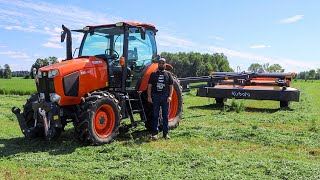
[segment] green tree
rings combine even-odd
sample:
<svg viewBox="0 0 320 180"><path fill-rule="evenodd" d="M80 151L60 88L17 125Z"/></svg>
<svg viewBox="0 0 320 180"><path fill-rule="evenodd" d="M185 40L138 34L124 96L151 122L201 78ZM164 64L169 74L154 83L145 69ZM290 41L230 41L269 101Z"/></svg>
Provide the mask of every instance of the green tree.
<svg viewBox="0 0 320 180"><path fill-rule="evenodd" d="M164 52L160 55L165 58L166 58L168 63L172 65L174 68L173 70L175 74L179 77L185 77L204 76L211 75L209 74L213 71L221 72L222 71L233 71L233 70L229 65L227 58L224 54L214 53L216 54L202 54L193 52L187 53L182 52L176 53L172 53Z"/></svg>
<svg viewBox="0 0 320 180"><path fill-rule="evenodd" d="M313 69L308 72L308 77L306 78L310 79L314 79L315 77L316 71Z"/></svg>
<svg viewBox="0 0 320 180"><path fill-rule="evenodd" d="M269 72L284 72L284 69L280 66L282 65L276 64L272 64L274 65L270 65L267 70Z"/></svg>
<svg viewBox="0 0 320 180"><path fill-rule="evenodd" d="M266 63L262 65L263 70L268 71L269 71L270 64L268 63Z"/></svg>
<svg viewBox="0 0 320 180"><path fill-rule="evenodd" d="M0 67L0 78L3 78L3 70L1 66Z"/></svg>
<svg viewBox="0 0 320 180"><path fill-rule="evenodd" d="M5 64L4 67L3 74L3 78L10 79L12 78L12 72L9 65L7 64Z"/></svg>
<svg viewBox="0 0 320 180"><path fill-rule="evenodd" d="M300 79L306 79L306 72L305 71L298 73L298 74L297 78Z"/></svg>
<svg viewBox="0 0 320 180"><path fill-rule="evenodd" d="M261 67L262 69L262 65L257 63L254 63L250 65L248 69L248 71L255 72L257 72Z"/></svg>
<svg viewBox="0 0 320 180"><path fill-rule="evenodd" d="M315 75L315 79L320 79L320 68L318 68Z"/></svg>
<svg viewBox="0 0 320 180"><path fill-rule="evenodd" d="M55 64L59 62L57 57L51 56L49 57L48 58L49 64L52 65L50 64Z"/></svg>

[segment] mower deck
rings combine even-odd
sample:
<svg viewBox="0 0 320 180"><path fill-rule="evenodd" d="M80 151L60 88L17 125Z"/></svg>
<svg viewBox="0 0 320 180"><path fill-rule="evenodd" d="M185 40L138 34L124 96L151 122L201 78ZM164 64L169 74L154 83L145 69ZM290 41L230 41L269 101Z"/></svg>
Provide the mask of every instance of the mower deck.
<svg viewBox="0 0 320 180"><path fill-rule="evenodd" d="M268 86L255 86L227 85L217 85L213 87L200 87L197 93L197 96L205 97L218 98L225 98L246 99L265 100L288 101L299 101L300 91L297 89L290 87Z"/></svg>

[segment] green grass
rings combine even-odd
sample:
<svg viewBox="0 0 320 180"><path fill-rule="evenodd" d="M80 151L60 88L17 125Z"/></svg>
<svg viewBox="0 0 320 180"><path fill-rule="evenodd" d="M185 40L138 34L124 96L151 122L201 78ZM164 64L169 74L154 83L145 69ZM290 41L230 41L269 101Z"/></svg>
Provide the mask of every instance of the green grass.
<svg viewBox="0 0 320 180"><path fill-rule="evenodd" d="M34 81L34 79L13 78L11 79L0 79L0 94L7 95L11 94L18 95L28 95L32 94L36 91L36 87Z"/></svg>
<svg viewBox="0 0 320 180"><path fill-rule="evenodd" d="M28 96L0 95L0 179L33 179L37 178L64 179L90 179L94 178L107 179L223 179L320 179L320 113L319 109L320 101L319 93L320 81L308 82L297 81L292 84L301 90L300 102L292 102L289 109L279 109L279 102L269 101L241 100L245 109L239 112L233 111L226 111L222 108L214 105L214 99L195 97L195 91L185 94L184 117L177 129L170 131L171 140L150 141L148 135L142 126L126 131L121 131L113 143L97 147L83 146L74 136L71 124L58 140L50 142L46 142L41 139L27 140L23 137L14 116L9 109L15 105L21 107ZM232 107L232 100L228 100L226 108Z"/></svg>

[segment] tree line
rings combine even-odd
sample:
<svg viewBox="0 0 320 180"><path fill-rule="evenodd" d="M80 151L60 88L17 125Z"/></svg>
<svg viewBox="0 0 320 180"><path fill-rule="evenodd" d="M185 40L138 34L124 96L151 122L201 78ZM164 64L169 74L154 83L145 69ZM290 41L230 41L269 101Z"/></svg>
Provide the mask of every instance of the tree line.
<svg viewBox="0 0 320 180"><path fill-rule="evenodd" d="M173 70L175 74L179 77L188 77L205 76L210 75L213 71L218 72L233 72L234 70L230 67L229 62L226 56L222 53L207 54L202 54L194 52L186 53L185 52L173 53L172 53L165 52L161 53L161 57L164 57L167 61L167 63L171 64L174 68Z"/></svg>
<svg viewBox="0 0 320 180"><path fill-rule="evenodd" d="M268 63L264 64L254 63L249 66L248 71L257 72L262 69L263 70L267 72L284 72L285 70L279 64L275 64L271 65ZM313 69L309 71L304 71L297 73L294 77L294 79L314 80L320 80L320 68L316 69Z"/></svg>
<svg viewBox="0 0 320 180"><path fill-rule="evenodd" d="M320 68L316 69L315 71L315 69L309 70L311 71L306 71L300 72L296 75L296 79L312 80L319 80L320 78Z"/></svg>
<svg viewBox="0 0 320 180"><path fill-rule="evenodd" d="M160 56L166 58L167 62L174 67L173 72L179 77L190 77L205 76L209 75L213 72L233 72L234 70L230 67L229 62L226 56L222 53L218 53L210 54L206 53L204 54L193 52L188 53L182 52L176 53L162 52ZM58 58L53 56L49 56L48 58L38 58L35 62L31 67L29 72L25 71L16 71L12 72L9 65L5 64L3 68L0 64L0 78L5 78L9 79L13 77L18 77L33 78L33 68L39 69L39 68L53 64L58 63ZM253 63L249 66L248 71L254 72L258 72L262 70L264 72L283 72L286 70L278 64L271 64L267 63L263 64ZM313 70L300 72L293 78L300 79L306 79L304 80L313 79L320 79L320 68Z"/></svg>

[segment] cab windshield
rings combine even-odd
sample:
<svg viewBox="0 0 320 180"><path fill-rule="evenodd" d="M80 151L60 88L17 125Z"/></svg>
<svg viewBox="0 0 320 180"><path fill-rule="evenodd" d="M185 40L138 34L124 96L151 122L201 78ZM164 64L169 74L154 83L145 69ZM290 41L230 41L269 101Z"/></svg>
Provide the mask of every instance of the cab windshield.
<svg viewBox="0 0 320 180"><path fill-rule="evenodd" d="M123 53L124 30L119 27L100 27L91 30L86 33L79 52L79 56L87 56L112 55L116 54L119 58Z"/></svg>

